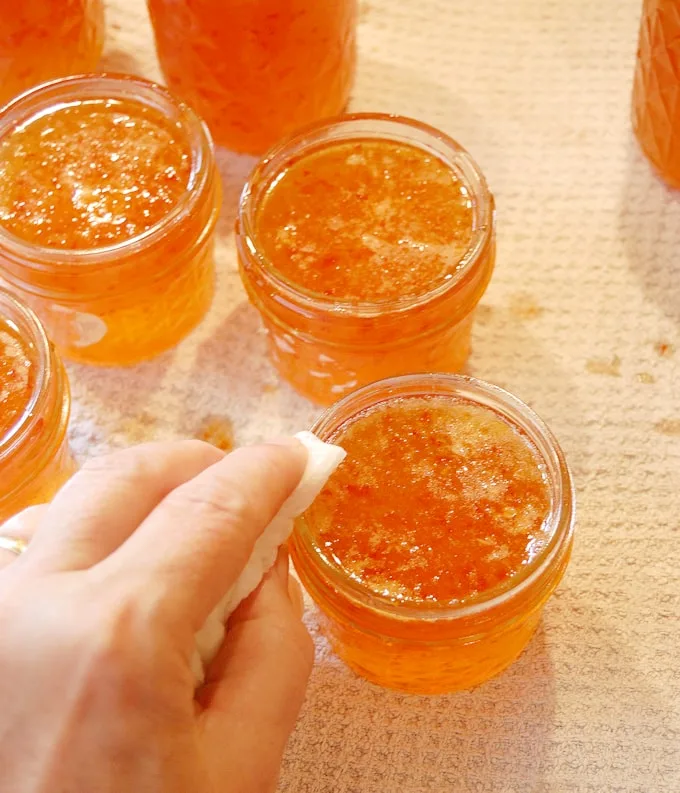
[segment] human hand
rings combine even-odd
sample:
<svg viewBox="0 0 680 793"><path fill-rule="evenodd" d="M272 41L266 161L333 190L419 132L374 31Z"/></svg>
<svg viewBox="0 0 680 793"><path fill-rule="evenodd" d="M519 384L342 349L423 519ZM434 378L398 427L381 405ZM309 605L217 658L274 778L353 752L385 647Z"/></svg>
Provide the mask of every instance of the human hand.
<svg viewBox="0 0 680 793"><path fill-rule="evenodd" d="M197 630L241 572L257 538L299 482L307 459L304 446L293 440L236 450L228 455L197 441L144 445L87 462L49 506L32 507L1 526L0 534L30 539L30 547L20 558L0 549L0 793L264 793L275 789L282 754L302 703L313 656L312 642L302 622L299 590L289 590L288 560L283 552L259 588L233 613L222 649L207 671L206 684L196 692L191 666Z"/></svg>

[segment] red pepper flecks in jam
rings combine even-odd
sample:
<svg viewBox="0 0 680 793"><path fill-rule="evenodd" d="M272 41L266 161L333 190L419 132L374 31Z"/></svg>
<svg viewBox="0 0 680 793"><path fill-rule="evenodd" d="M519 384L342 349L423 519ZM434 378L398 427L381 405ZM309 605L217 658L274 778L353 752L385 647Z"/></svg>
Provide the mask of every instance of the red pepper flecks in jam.
<svg viewBox="0 0 680 793"><path fill-rule="evenodd" d="M189 145L178 128L169 122L157 111L133 101L96 99L71 104L25 122L0 142L0 225L22 240L48 248L87 249L103 247L122 242L146 231L162 220L177 203L187 188L190 169Z"/></svg>
<svg viewBox="0 0 680 793"><path fill-rule="evenodd" d="M354 299L372 302L421 295L452 278L472 236L473 210L467 187L450 167L424 149L386 140L369 140L340 143L328 146L291 164L271 187L257 218L257 236L263 251L280 273L303 289L340 300Z"/></svg>
<svg viewBox="0 0 680 793"><path fill-rule="evenodd" d="M203 318L212 300L214 279L213 236L222 196L211 143L206 127L192 111L159 86L137 78L87 75L45 84L21 96L0 115L0 265L8 282L39 316L49 336L62 354L87 363L118 365L139 363L175 345Z"/></svg>
<svg viewBox="0 0 680 793"><path fill-rule="evenodd" d="M330 439L347 450L348 456L308 512L307 519L317 535L318 545L325 557L375 594L416 605L450 607L502 583L534 558L549 540L543 528L551 504L540 457L528 438L490 409L449 396L403 398L380 403L347 421Z"/></svg>

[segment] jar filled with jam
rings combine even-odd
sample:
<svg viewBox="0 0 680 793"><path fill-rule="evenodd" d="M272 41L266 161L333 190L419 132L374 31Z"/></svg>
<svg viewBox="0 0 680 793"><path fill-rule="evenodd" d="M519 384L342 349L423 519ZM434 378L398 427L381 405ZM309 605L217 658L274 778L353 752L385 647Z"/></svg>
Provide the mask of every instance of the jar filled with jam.
<svg viewBox="0 0 680 793"><path fill-rule="evenodd" d="M4 8L0 14L0 106L23 91L48 80L93 70L101 55L104 36L104 13L103 0L21 0Z"/></svg>
<svg viewBox="0 0 680 793"><path fill-rule="evenodd" d="M237 244L242 281L268 332L271 357L280 374L302 394L321 404L329 404L358 387L380 378L422 371L459 371L468 359L474 310L489 283L495 260L494 200L475 161L461 146L440 131L410 119L373 114L357 114L316 126L274 149L257 165L242 194L237 225Z"/></svg>
<svg viewBox="0 0 680 793"><path fill-rule="evenodd" d="M76 469L69 451L67 433L70 408L70 396L66 373L36 316L25 306L4 290L0 289L0 523L27 506L48 501Z"/></svg>
<svg viewBox="0 0 680 793"><path fill-rule="evenodd" d="M66 357L88 363L112 365L137 363L174 346L201 320L210 305L214 287L213 238L222 196L210 134L195 113L163 88L136 77L91 75L68 78L41 85L8 105L0 116L0 276L37 312L51 339Z"/></svg>
<svg viewBox="0 0 680 793"><path fill-rule="evenodd" d="M167 84L206 120L217 143L240 153L260 154L303 125L341 112L345 107L354 78L356 51L357 0L200 0L147 0L155 35L157 53Z"/></svg>
<svg viewBox="0 0 680 793"><path fill-rule="evenodd" d="M561 580L570 557L574 518L574 488L562 451L549 429L527 406L500 388L464 376L431 374L398 377L363 387L333 406L312 429L322 440L342 446L348 454L310 508L296 521L290 552L302 582L319 607L322 627L338 655L358 674L383 686L414 693L437 694L472 687L501 672L521 653L536 629L544 605Z"/></svg>
<svg viewBox="0 0 680 793"><path fill-rule="evenodd" d="M635 134L644 153L663 180L673 188L680 188L680 5L677 0L645 0L642 14L633 93L633 123Z"/></svg>

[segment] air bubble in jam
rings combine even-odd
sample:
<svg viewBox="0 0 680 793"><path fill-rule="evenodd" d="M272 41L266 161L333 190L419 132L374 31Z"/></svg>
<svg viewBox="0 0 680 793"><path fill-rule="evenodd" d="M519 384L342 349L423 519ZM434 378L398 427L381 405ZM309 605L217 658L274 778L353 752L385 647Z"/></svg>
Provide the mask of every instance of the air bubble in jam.
<svg viewBox="0 0 680 793"><path fill-rule="evenodd" d="M371 592L406 604L451 607L505 582L536 557L550 540L545 523L551 504L544 463L528 437L493 411L453 396L403 397L382 402L347 420L328 440L341 445L349 454L305 516L325 556Z"/></svg>
<svg viewBox="0 0 680 793"><path fill-rule="evenodd" d="M387 140L356 140L327 146L290 163L270 187L256 219L258 243L275 268L297 286L314 293L341 300L378 301L424 295L453 276L470 245L473 228L473 206L464 184L452 168L422 148Z"/></svg>

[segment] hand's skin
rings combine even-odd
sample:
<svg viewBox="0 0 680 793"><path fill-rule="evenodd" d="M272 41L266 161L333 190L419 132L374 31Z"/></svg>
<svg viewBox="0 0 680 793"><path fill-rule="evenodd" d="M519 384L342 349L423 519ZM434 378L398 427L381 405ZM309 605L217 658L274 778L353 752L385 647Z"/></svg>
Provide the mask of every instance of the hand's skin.
<svg viewBox="0 0 680 793"><path fill-rule="evenodd" d="M312 662L312 643L301 621L299 594L289 595L288 561L283 553L258 590L233 614L221 653L209 669L207 683L196 695L190 665L195 633L241 571L258 536L299 481L307 457L304 448L293 440L237 450L229 455L199 441L145 445L94 460L78 473L49 506L30 508L0 527L1 534L34 538L21 558L0 550L0 793L267 793L275 789L282 753L299 712Z"/></svg>

